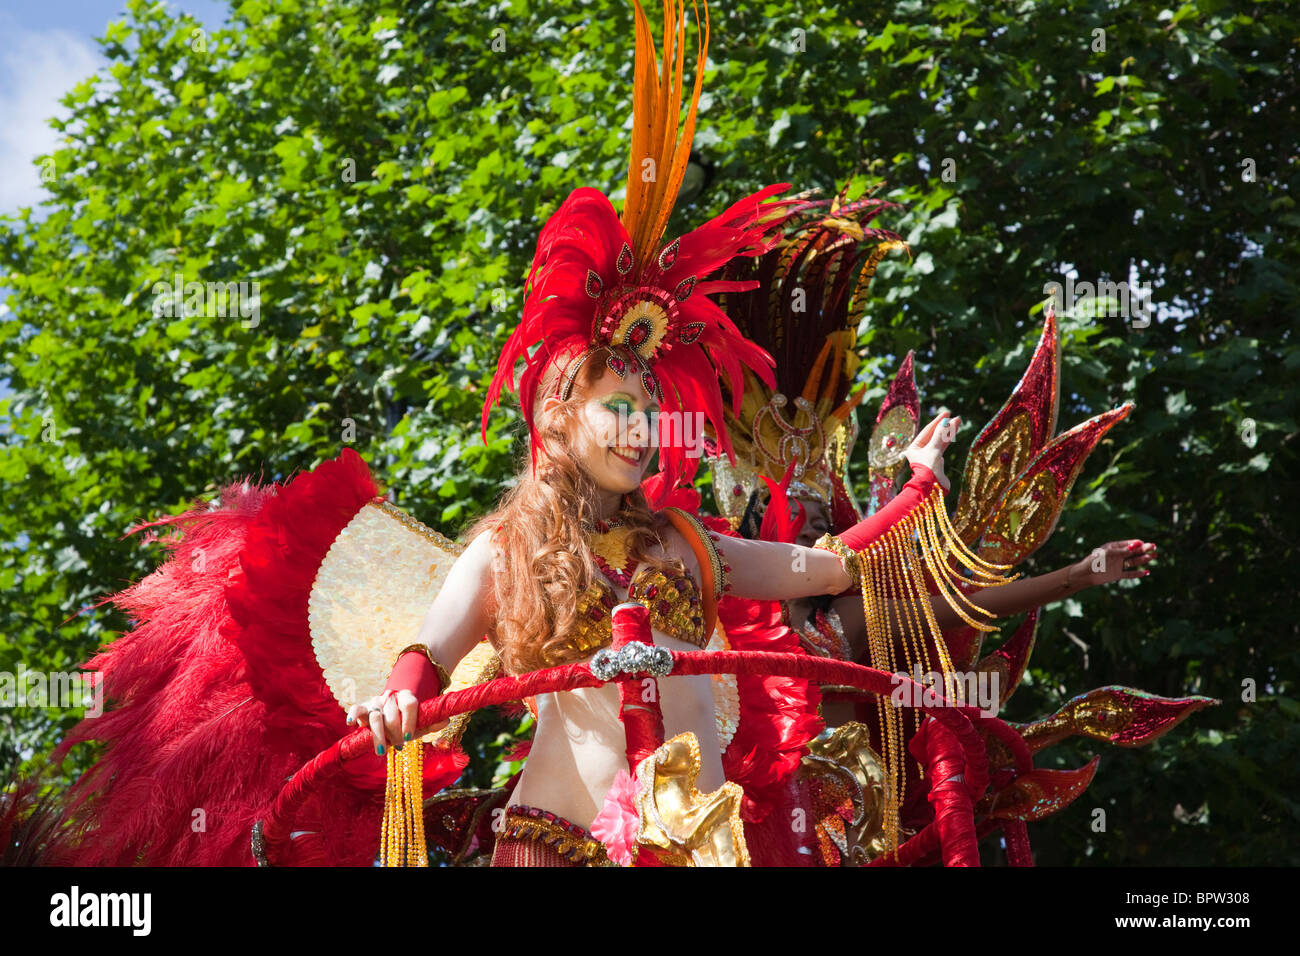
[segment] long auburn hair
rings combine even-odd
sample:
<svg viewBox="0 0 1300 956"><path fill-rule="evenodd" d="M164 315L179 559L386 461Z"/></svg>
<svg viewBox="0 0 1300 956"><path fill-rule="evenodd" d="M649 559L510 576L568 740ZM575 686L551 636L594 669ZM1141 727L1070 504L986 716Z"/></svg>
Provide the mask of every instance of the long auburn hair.
<svg viewBox="0 0 1300 956"><path fill-rule="evenodd" d="M556 664L577 623L580 598L600 575L584 538L594 530L600 489L582 460L575 439L580 430L588 427L581 415L591 386L600 378L612 349L598 346L584 361L570 397L547 414L542 410L545 396L553 394L561 363L551 364L538 391L534 413L542 446L535 476L531 469L531 445L522 453L516 483L503 494L494 510L472 524L465 534L468 542L484 531L493 532L496 558L493 589L495 609L494 644L508 674L518 674ZM685 570L681 559L654 557L650 548L663 545L668 519L652 510L640 486L624 496L623 523L629 528L628 553L639 565Z"/></svg>

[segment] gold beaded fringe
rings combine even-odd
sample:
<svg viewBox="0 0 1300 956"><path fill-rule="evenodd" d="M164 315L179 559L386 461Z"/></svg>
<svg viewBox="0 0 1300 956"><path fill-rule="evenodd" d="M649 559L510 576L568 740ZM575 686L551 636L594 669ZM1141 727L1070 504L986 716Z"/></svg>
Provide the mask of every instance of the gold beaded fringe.
<svg viewBox="0 0 1300 956"><path fill-rule="evenodd" d="M391 749L387 750L387 776L384 813L381 832L381 865L387 867L405 866L428 867L428 859L424 828L422 783L423 743L416 740L406 744L401 750Z"/></svg>
<svg viewBox="0 0 1300 956"><path fill-rule="evenodd" d="M836 538L824 539L816 545L841 554L850 573L858 577L861 589L871 667L889 673L940 673L943 677L945 698L962 694L963 683L954 679L953 665L931 606L926 585L926 574L935 581L938 591L964 622L979 631L992 632L997 627L977 620L972 613L991 620L991 615L974 605L956 585L986 587L1002 585L1015 578L1001 575L1012 566L986 563L967 548L953 528L944 507L942 491L936 486L923 503L861 552L851 552ZM899 844L899 812L905 797L905 747L901 713L891 702L877 696L885 769L884 829L887 855L896 852ZM939 658L937 669L931 663L929 649L932 644ZM914 729L919 729L921 711L913 711ZM969 577L957 569L967 568Z"/></svg>

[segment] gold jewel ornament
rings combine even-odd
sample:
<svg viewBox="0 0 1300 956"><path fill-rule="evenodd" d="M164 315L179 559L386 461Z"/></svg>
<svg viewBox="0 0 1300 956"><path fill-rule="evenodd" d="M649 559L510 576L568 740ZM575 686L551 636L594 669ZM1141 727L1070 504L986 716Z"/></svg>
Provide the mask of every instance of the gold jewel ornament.
<svg viewBox="0 0 1300 956"><path fill-rule="evenodd" d="M814 548L830 551L840 557L842 566L847 574L856 582L860 580L859 559L858 555L842 543L838 537L826 533L813 544Z"/></svg>
<svg viewBox="0 0 1300 956"><path fill-rule="evenodd" d="M630 560L629 545L632 529L624 525L618 525L607 531L590 534L587 538L588 548L596 555L603 559L611 570L618 572L626 571Z"/></svg>
<svg viewBox="0 0 1300 956"><path fill-rule="evenodd" d="M641 821L637 842L641 846L664 857L667 862L688 866L751 866L740 813L744 789L729 780L713 793L703 794L695 787L701 768L701 752L694 733L686 732L669 740L636 767L637 792L635 800Z"/></svg>
<svg viewBox="0 0 1300 956"><path fill-rule="evenodd" d="M506 810L499 838L524 839L539 842L554 849L557 853L575 863L585 866L613 866L607 855L603 844L586 833L538 811L527 811L523 808L511 807Z"/></svg>

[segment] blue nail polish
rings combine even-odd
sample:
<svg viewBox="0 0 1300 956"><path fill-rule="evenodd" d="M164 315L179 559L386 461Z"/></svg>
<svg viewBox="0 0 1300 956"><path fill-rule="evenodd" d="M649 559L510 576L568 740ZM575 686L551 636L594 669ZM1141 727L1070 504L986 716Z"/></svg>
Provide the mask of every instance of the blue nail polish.
<svg viewBox="0 0 1300 956"><path fill-rule="evenodd" d="M386 752L384 746L380 745L377 750L378 755L382 755Z"/></svg>

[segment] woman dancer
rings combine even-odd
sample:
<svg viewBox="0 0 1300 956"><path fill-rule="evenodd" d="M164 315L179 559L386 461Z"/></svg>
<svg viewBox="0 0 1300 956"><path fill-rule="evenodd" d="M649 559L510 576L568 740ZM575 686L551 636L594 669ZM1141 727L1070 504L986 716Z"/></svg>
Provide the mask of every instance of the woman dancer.
<svg viewBox="0 0 1300 956"><path fill-rule="evenodd" d="M543 372L534 411L541 443L536 474L525 468L499 509L480 521L428 614L420 638L423 646L403 657L383 695L351 708L349 720L369 723L378 753L412 738L418 703L437 688L436 671L451 671L486 632L511 675L588 658L610 638L608 608L631 597L649 605L655 644L675 650L698 650L708 640L701 617L701 550L721 577L714 589L742 599L777 600L843 592L854 584L842 558L827 550L699 534L699 525L678 527L648 505L640 484L654 448L618 429L621 417L643 436L660 407L638 376L620 377L614 367L636 362L623 348L600 345L570 360L581 365L577 377L560 375L564 366L554 362ZM617 688L608 686L539 697L534 742L513 798L506 829L538 820L576 835L580 862L602 859L599 846L585 834L602 807L619 771L626 768ZM724 784L709 678L669 676L660 681L666 737L693 732L701 750L700 791L714 791ZM924 500L939 472L948 433L936 418L906 453L917 474L910 488ZM494 864L561 865L566 858L540 839L498 837ZM904 496L900 508L888 509L844 536L860 545L916 506ZM561 381L573 381L572 395L564 397Z"/></svg>

